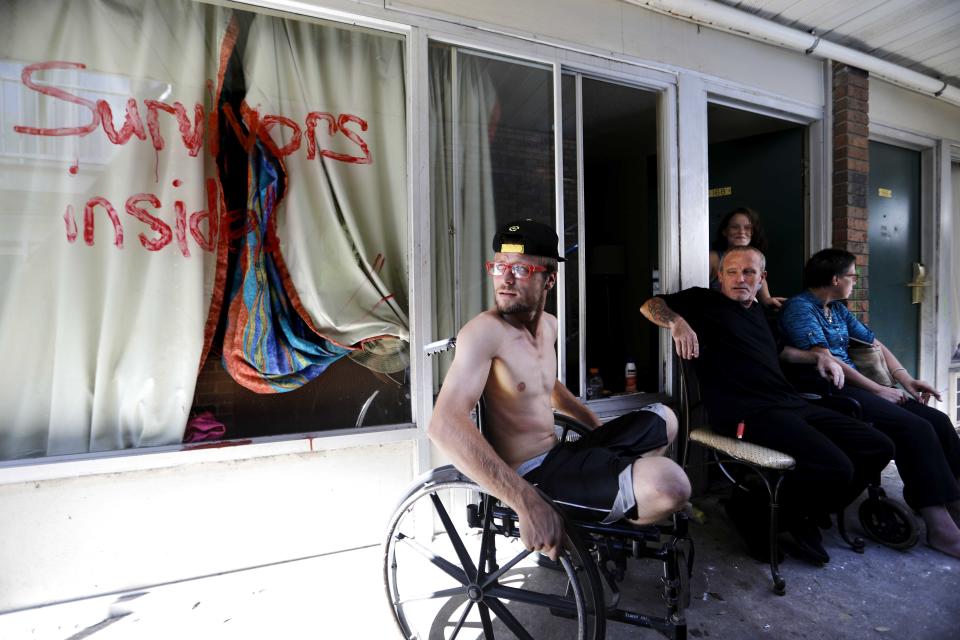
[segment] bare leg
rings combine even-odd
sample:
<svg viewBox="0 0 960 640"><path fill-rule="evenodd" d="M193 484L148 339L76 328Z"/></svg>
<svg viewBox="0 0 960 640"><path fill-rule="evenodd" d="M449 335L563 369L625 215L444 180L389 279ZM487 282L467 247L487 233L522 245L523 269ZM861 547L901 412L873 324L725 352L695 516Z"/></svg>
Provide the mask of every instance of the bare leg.
<svg viewBox="0 0 960 640"><path fill-rule="evenodd" d="M649 524L658 521L675 512L687 507L691 491L689 480L681 467L671 460L661 456L637 459L633 464L633 482L638 514L636 519L630 520L636 524Z"/></svg>
<svg viewBox="0 0 960 640"><path fill-rule="evenodd" d="M666 425L667 445L644 453L642 457L649 458L647 457L663 456L669 446L674 440L678 432L678 420L676 414L668 407L664 406L664 418Z"/></svg>
<svg viewBox="0 0 960 640"><path fill-rule="evenodd" d="M927 531L927 543L930 547L949 555L960 558L960 529L951 514L945 506L934 506L920 509L920 513L926 525Z"/></svg>
<svg viewBox="0 0 960 640"><path fill-rule="evenodd" d="M960 528L960 501L956 501L947 504L946 507L956 525Z"/></svg>

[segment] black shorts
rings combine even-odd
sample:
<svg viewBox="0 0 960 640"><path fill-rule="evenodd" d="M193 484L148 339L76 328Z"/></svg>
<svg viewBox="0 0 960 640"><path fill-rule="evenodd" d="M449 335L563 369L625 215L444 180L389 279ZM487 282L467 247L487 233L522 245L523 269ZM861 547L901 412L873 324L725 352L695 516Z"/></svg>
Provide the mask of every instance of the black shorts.
<svg viewBox="0 0 960 640"><path fill-rule="evenodd" d="M525 474L524 478L541 489L555 501L578 518L610 522L633 514L635 503L631 479L632 463L645 453L668 445L665 420L658 412L663 405L650 405L642 409L621 416L597 428L576 441L560 443L547 454L541 465ZM622 496L621 486L630 494Z"/></svg>

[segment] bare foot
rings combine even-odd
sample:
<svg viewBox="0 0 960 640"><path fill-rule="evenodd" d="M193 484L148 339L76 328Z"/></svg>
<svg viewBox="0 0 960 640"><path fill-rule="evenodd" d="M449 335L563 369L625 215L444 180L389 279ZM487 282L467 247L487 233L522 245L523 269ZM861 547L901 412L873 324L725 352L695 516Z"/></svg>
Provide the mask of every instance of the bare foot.
<svg viewBox="0 0 960 640"><path fill-rule="evenodd" d="M960 527L960 501L955 501L946 505L947 510L957 526Z"/></svg>
<svg viewBox="0 0 960 640"><path fill-rule="evenodd" d="M920 512L926 524L927 536L927 545L934 549L960 559L960 529L954 521L946 506L923 507Z"/></svg>
<svg viewBox="0 0 960 640"><path fill-rule="evenodd" d="M937 540L932 536L928 535L927 542L927 546L933 549L951 556L960 559L960 541L943 541Z"/></svg>

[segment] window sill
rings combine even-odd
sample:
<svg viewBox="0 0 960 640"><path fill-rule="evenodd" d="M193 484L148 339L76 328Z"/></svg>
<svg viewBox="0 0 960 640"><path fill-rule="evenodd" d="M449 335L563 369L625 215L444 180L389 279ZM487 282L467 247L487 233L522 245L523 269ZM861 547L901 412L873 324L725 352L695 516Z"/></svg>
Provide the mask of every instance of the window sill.
<svg viewBox="0 0 960 640"><path fill-rule="evenodd" d="M671 403L670 397L663 393L656 392L637 392L613 395L605 398L586 401L587 406L604 421L608 420L651 403L660 402L667 404Z"/></svg>
<svg viewBox="0 0 960 640"><path fill-rule="evenodd" d="M419 439L423 435L416 425L404 424L267 437L186 444L92 453L13 460L0 462L0 485L115 473L131 472L174 467L203 463L242 460L292 454L334 450L367 445L375 445Z"/></svg>

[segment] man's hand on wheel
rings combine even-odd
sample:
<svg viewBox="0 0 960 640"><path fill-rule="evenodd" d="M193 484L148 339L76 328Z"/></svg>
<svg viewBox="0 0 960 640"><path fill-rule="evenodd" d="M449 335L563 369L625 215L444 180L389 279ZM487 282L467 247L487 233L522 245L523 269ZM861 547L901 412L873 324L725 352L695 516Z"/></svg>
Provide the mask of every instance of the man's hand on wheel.
<svg viewBox="0 0 960 640"><path fill-rule="evenodd" d="M565 535L563 519L554 507L547 502L531 486L531 491L523 501L524 504L516 507L519 519L520 537L526 549L546 554L551 560L557 560L562 549Z"/></svg>

